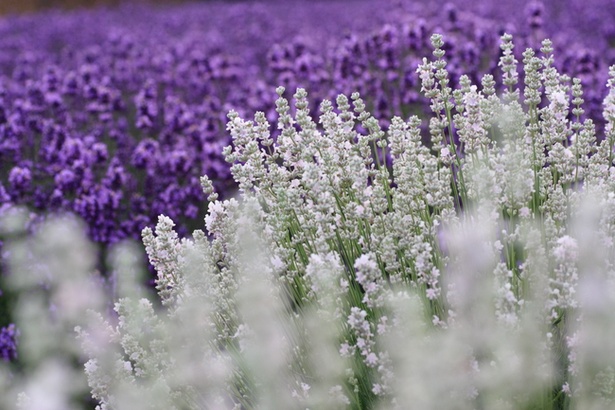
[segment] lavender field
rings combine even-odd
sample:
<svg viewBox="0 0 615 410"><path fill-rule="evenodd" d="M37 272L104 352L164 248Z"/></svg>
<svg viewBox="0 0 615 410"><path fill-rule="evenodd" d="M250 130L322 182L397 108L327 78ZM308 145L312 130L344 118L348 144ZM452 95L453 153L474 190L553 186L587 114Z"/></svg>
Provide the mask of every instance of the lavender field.
<svg viewBox="0 0 615 410"><path fill-rule="evenodd" d="M4 409L564 409L606 409L615 407L615 142L615 3L607 0L526 2L522 3L335 0L328 2L194 2L164 6L127 2L117 7L3 16L0 23L0 406Z"/></svg>

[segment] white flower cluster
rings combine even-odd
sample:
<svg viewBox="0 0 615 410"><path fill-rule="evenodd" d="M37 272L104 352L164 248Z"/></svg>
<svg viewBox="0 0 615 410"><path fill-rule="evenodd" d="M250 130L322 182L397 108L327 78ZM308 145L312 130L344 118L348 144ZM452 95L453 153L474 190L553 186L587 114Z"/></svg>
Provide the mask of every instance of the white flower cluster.
<svg viewBox="0 0 615 410"><path fill-rule="evenodd" d="M424 144L420 118L392 118L388 131L382 131L357 94L321 104L319 122L312 120L305 90L297 90L292 108L279 87L277 104L279 136L272 138L268 121L261 112L250 122L231 111L228 126L234 145L225 149L242 201L218 202L213 195L205 222L207 234L197 232L193 241L180 242L170 229L173 224L162 216L155 234L144 231L147 254L159 273L158 292L172 311L199 294L210 303L210 338L239 377L229 379L226 400L235 405L264 405L275 396L285 406L321 403L326 396L333 407L373 402L400 406L398 378L409 377L405 366L413 366L421 352L393 360L392 349L413 350L399 340L389 344L405 320L394 307L396 299L418 298L423 317L443 330L413 335L416 345L426 349L426 339L450 351L435 368L450 372L448 398L470 404L478 400L495 405L528 403L537 392L559 384L569 391L584 391L578 381L581 343L570 343L574 328L568 328L583 306L577 297L585 255L570 219L577 214L585 191L607 199L614 186L605 176L613 170L611 136L597 143L592 121L581 121L582 90L578 81L559 74L553 67L552 43L545 41L539 58L532 49L524 53L524 91L518 88L519 75L510 35L502 36L504 88L500 96L492 76L485 76L480 87L462 76L459 89L449 89L441 36L433 36L435 61L423 63L417 70L435 114L429 126L431 144ZM326 342L337 344L337 368L322 373L310 366L315 346L325 349ZM601 245L612 249L613 221L608 206L601 208L602 224L595 229ZM258 380L244 368L261 368L260 355L267 355L274 369L291 368L295 373L282 382L275 374L259 370ZM209 276L207 289L182 284L189 252L199 259L189 276ZM567 353L572 371L561 375L550 357ZM309 321L321 322L323 337L307 331ZM259 234L246 242L247 225L258 226ZM604 113L609 123L610 101L607 96ZM252 251L246 265L246 243ZM440 389L424 390L438 397ZM212 194L206 177L203 186ZM611 269L608 257L603 265Z"/></svg>

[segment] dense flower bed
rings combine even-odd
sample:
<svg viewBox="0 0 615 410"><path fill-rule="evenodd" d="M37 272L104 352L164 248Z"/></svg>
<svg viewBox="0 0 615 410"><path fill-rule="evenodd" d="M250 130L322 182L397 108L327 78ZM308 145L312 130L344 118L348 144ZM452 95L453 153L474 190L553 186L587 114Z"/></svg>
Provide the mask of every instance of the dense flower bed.
<svg viewBox="0 0 615 410"><path fill-rule="evenodd" d="M146 229L145 241L152 265L158 270L157 288L164 305L175 306L183 296L181 276L187 274L169 226L173 220L179 237L185 237L204 221L214 245L221 263L235 263L227 245L241 253L230 233L216 230L217 219L226 214L238 215L232 202L208 202L202 188L211 186L224 199L238 194L249 202L253 190L267 217L263 228L277 255L271 268L287 281L282 283L295 310L319 300L316 267L326 262L357 273L349 278L351 303L335 307L348 312L349 339L342 344L343 356L360 358L356 402L364 406L393 392L387 359L375 350L375 319L386 321L382 273L390 282L417 285L435 325L447 328L456 296L444 296L439 277L446 267L447 253L439 253L434 223L451 223L461 211L489 197L508 227L495 251L503 251L495 275L502 287L496 316L509 324L521 320L526 283L507 279L508 275L521 278L525 268L518 250L516 224L530 217L544 220L545 253L552 255L555 268L548 315L557 331L566 311L577 307L574 295L577 242L569 236L565 215L555 212L577 200L570 192L588 182L608 191L600 182L612 165L612 126L607 95L608 66L614 63L614 21L588 13L583 24L572 30L557 30L583 9L574 3L558 16L556 4L532 3L502 24L508 10L486 7L475 15L449 3L441 9L400 1L383 8L365 1L306 5L212 4L150 9L139 6L68 14L54 13L0 20L0 155L3 177L0 181L0 210L7 214L16 204L30 207L30 230L35 230L48 211L73 211L86 222L88 237L105 248L126 238L136 238L162 214L171 219L160 220L158 240ZM4 311L0 325L0 352L5 360L15 359L17 330ZM525 134L542 135L532 158L520 145L505 145L503 153L492 154L490 142ZM408 225L403 216L387 226L392 234L367 226L386 213L418 214L422 222ZM239 323L225 323L225 334L212 336L228 348L243 336ZM558 335L557 354L569 350L570 369L574 369L574 334ZM317 181L323 171L336 189L317 197L323 181ZM567 394L582 387L564 376L556 378ZM380 199L355 187L359 180L376 190L384 182ZM346 146L357 150L367 168L358 167L357 157L334 151ZM261 160L271 169L283 163L280 173L267 181ZM310 92L298 91L292 110L283 97L300 86ZM322 130L341 147L311 139ZM350 230L335 213L361 221ZM408 176L412 154L424 168ZM423 178L425 189L414 193L407 184ZM504 30L515 33L515 48L506 36L502 47L499 40ZM100 255L92 268L107 272L107 261ZM404 226L422 238L414 242L399 231ZM363 99L353 96L354 115L344 97L358 91ZM103 402L111 399L91 384L95 398ZM253 125L239 119L260 110ZM319 106L323 115L318 124L309 121ZM600 6L603 16L614 11L607 1ZM446 43L430 35L435 30L445 32ZM543 48L542 60L524 50ZM324 171L306 165L318 157ZM408 269L408 276L391 274L390 269ZM510 129L494 127L498 121L511 121ZM478 160L495 155L484 170ZM326 100L337 100L338 118ZM234 302L219 295L208 295L232 306ZM231 397L238 402L252 404L252 398ZM473 173L491 175L492 181L485 182ZM546 34L554 38L554 43L539 43ZM381 141L381 127L387 131L388 144ZM435 62L425 61L436 45ZM369 346L358 346L366 331ZM280 117L278 130L267 124ZM355 171L338 176L339 167ZM497 106L498 95L510 106ZM296 220L283 220L294 209ZM430 163L430 149L437 153Z"/></svg>
<svg viewBox="0 0 615 410"><path fill-rule="evenodd" d="M364 1L304 6L272 4L197 4L167 9L130 8L118 10L45 14L0 20L0 88L1 156L5 173L0 190L2 204L28 204L35 212L70 208L86 220L92 240L108 245L128 236L135 238L163 212L176 220L183 235L203 216L203 199L198 178L208 173L222 194L232 190L229 171L219 152L230 140L225 131L225 115L232 108L244 113L264 110L271 119L275 86L308 88L313 103L358 91L365 96L367 106L384 125L392 115L429 114L429 105L421 96L414 72L423 57L429 53L429 35L436 29L446 30L451 86L456 86L461 75L466 74L476 83L485 72L497 76L498 38L505 28L517 36L517 58L527 46L538 46L538 40L556 28L547 26L544 8L539 3L529 6L517 21L505 23L462 12L450 3L440 12L400 2L387 9ZM614 36L603 23L600 39L579 37L577 31L558 33L555 49L561 57L557 67L568 75L580 77L586 90L586 112L599 125L606 69L614 57L606 42Z"/></svg>
<svg viewBox="0 0 615 410"><path fill-rule="evenodd" d="M68 407L82 390L83 370L97 409L263 408L400 409L412 404L420 408L474 408L601 409L614 404L614 328L610 314L615 306L615 179L615 64L610 68L604 105L605 133L598 142L592 119L583 120L583 87L555 69L552 42L543 40L539 55L530 48L524 52L525 83L521 87L510 34L502 35L501 86L487 73L478 86L462 75L459 88L450 89L442 35L432 34L433 57L417 67L423 94L432 102L428 145L423 144L419 117L394 117L384 132L358 93L321 102L319 118L311 116L306 90L297 88L292 106L279 86L276 104L278 137L274 140L264 112L247 121L231 110L227 127L234 143L223 150L239 189L239 197L219 201L208 176L200 179L209 202L204 231L195 229L190 239L180 239L171 219L161 214L155 229L143 229L143 244L157 275L158 299L147 298L138 279L134 248L115 247L111 262L120 274L113 314L105 310L106 296L92 274L96 254L77 221L71 216L41 224L32 238L23 236L28 213L14 210L0 225L3 233L13 238L8 245L12 271L8 284L19 294L15 309L22 325L25 371L21 376L0 365L0 388L7 407L34 408L52 400L57 409ZM70 365L85 355L85 369ZM381 149L392 162L380 162Z"/></svg>

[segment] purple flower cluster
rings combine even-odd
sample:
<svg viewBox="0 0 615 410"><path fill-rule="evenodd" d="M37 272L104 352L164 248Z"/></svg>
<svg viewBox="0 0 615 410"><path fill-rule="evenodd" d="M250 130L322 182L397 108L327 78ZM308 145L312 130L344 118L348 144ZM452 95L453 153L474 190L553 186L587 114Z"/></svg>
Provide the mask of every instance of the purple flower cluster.
<svg viewBox="0 0 615 410"><path fill-rule="evenodd" d="M214 180L217 190L223 195L231 190L228 167L221 155L222 148L230 142L225 132L226 111L235 106L250 111L266 108L274 99L274 76L267 77L268 64L264 60L271 42L281 41L298 30L290 19L298 16L296 11L270 29L266 26L270 11L266 6L250 5L225 6L218 5L188 5L170 10L131 6L117 10L100 10L63 14L56 12L0 20L0 156L4 177L0 182L0 204L5 207L14 204L27 205L36 212L70 210L81 216L88 224L90 238L102 244L114 243L126 237L139 238L143 227L153 224L160 213L179 221L180 233L188 233L204 214L205 202L198 178L206 173ZM322 14L315 7L312 22Z"/></svg>
<svg viewBox="0 0 615 410"><path fill-rule="evenodd" d="M139 5L65 13L50 11L41 14L0 18L0 213L13 205L25 205L40 216L49 211L73 211L86 221L91 239L105 246L127 238L139 239L142 228L154 225L158 215L165 214L175 221L181 236L200 226L207 206L198 178L207 173L222 196L232 195L234 187L220 151L231 142L225 128L226 113L233 108L241 115L263 110L271 120L275 115L275 87L283 84L290 93L298 86L309 90L312 107L341 93L361 92L369 110L386 125L390 116L429 113L429 102L420 97L416 69L422 58L431 55L430 34L444 32L449 73L453 87L463 73L477 83L485 72L498 76L499 36L505 31L514 34L518 61L525 47L538 47L541 38L552 37L561 71L581 78L585 88L586 112L599 126L608 65L615 63L615 12L612 0L530 2L525 9L496 2L457 2L443 6L429 1L392 0L385 3L356 0L335 2L197 3L158 8Z"/></svg>
<svg viewBox="0 0 615 410"><path fill-rule="evenodd" d="M310 90L314 108L320 100L359 90L374 115L385 123L393 115L429 112L428 103L420 96L415 71L421 59L431 53L429 38L433 31L444 31L452 85L465 73L477 83L484 72L497 75L498 39L504 30L514 33L519 54L526 46L533 46L554 27L547 13L556 9L531 2L522 14L510 20L498 20L497 8L475 11L494 18L490 19L464 11L464 6L449 4L437 11L427 4L399 1L382 8L367 1L303 5L273 4L191 4L160 9L137 6L62 14L58 12L0 20L0 157L5 178L0 181L0 204L26 204L36 211L73 210L88 222L91 238L106 245L128 237L138 238L140 231L162 213L179 222L180 233L186 233L204 214L204 199L199 182L200 175L209 174L222 195L230 191L228 166L222 160L221 149L230 142L225 131L225 115L230 108L247 112L262 110L273 116L274 88L281 84L291 91L300 86ZM613 63L613 49L591 38L593 52L578 39L578 30L556 35L563 71L581 77L586 88L587 113L599 121L607 65ZM612 27L605 25L603 39L612 39Z"/></svg>
<svg viewBox="0 0 615 410"><path fill-rule="evenodd" d="M528 47L538 49L542 40L547 37L554 39L559 71L573 77L580 77L585 88L586 114L601 128L603 124L602 114L602 102L605 96L608 67L615 62L615 5L605 2L602 12L613 17L594 27L601 29L590 34L580 20L568 30L562 30L554 16L568 22L573 16L559 10L557 2L531 2L519 12L508 11L498 8L483 8L480 14L466 12L468 2L447 3L441 10L430 11L428 3L419 15L410 9L417 4L401 1L396 3L390 20L369 33L351 32L325 52L318 45L310 48L302 38L271 47L268 70L274 74L274 83L285 86L288 91L302 86L310 91L310 95L317 102L323 99L334 99L341 92L348 95L357 90L366 99L367 107L384 126L388 125L387 119L395 115L406 117L410 114L427 114L431 112L427 102L420 96L416 69L423 58L430 56L432 50L429 38L434 31L444 33L447 64L452 87L457 86L459 78L465 74L477 85L484 74L492 74L497 80L501 74L497 65L499 60L499 38L505 31L514 35L516 47L515 54L518 61L522 61L522 52ZM483 5L492 4L496 2L477 2Z"/></svg>
<svg viewBox="0 0 615 410"><path fill-rule="evenodd" d="M5 361L9 361L13 360L17 358L17 341L19 334L19 332L13 323L5 327L0 328L0 358Z"/></svg>

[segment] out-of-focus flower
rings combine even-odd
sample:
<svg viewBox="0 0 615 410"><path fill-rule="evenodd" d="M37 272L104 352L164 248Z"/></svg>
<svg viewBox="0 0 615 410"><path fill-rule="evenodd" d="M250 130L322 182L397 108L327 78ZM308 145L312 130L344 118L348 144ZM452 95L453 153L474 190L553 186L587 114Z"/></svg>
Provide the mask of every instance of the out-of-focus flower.
<svg viewBox="0 0 615 410"><path fill-rule="evenodd" d="M13 360L17 358L17 345L19 333L14 324L9 324L8 326L0 328L0 357L5 361L9 361Z"/></svg>

